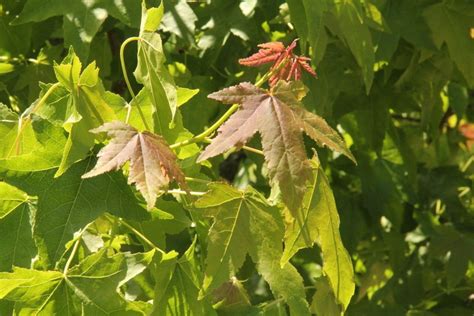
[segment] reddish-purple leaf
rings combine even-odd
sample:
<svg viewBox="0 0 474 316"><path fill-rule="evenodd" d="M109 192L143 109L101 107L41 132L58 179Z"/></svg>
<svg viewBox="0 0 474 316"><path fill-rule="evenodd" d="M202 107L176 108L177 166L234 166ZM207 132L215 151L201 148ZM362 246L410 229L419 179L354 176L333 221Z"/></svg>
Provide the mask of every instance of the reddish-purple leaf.
<svg viewBox="0 0 474 316"><path fill-rule="evenodd" d="M287 81L294 80L296 81L301 79L302 69L316 77L316 73L309 64L310 58L296 55L292 52L296 46L297 40L296 38L286 49L281 42L271 42L258 45L260 48L258 52L246 58L240 59L238 60L241 65L254 67L269 63L274 63L269 71L276 71L269 80L270 86L275 86L278 81L282 80ZM277 71L275 70L280 67L282 68Z"/></svg>
<svg viewBox="0 0 474 316"><path fill-rule="evenodd" d="M152 208L161 192L167 189L171 180L178 182L181 187L186 188L185 177L176 162L176 157L161 136L148 132L139 132L134 128L120 121L114 121L103 125L91 131L95 134L105 132L111 140L98 154L99 158L95 167L90 171L82 176L82 178L87 178L96 176L103 173L118 169L129 160L130 162L130 168L128 180L129 183L135 183L137 188L141 193L147 202L148 208Z"/></svg>
<svg viewBox="0 0 474 316"><path fill-rule="evenodd" d="M330 148L340 152L353 159L352 155L338 134L321 118L305 110L299 102L304 96L307 90L300 82L281 82L270 92L256 87L248 83L242 83L236 86L230 87L209 95L210 98L226 103L240 103L240 108L218 129L218 134L200 156L198 162L218 155L235 146L240 146L246 143L255 133L259 132L262 138L262 146L268 168L271 183L279 187L281 191L284 203L292 210L298 209L305 191L307 181L312 178L311 168L305 152L302 136L303 130L320 145L324 144Z"/></svg>

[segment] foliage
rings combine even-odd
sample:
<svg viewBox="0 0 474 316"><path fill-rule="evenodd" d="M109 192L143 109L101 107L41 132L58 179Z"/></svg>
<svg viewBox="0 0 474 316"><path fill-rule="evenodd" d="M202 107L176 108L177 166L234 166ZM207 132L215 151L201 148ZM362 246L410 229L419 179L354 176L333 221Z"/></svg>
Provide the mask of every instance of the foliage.
<svg viewBox="0 0 474 316"><path fill-rule="evenodd" d="M0 3L0 280L0 315L386 315L472 315L474 286L474 135L474 3L466 0L284 0L196 1L174 0L116 1L104 0L5 0Z"/></svg>

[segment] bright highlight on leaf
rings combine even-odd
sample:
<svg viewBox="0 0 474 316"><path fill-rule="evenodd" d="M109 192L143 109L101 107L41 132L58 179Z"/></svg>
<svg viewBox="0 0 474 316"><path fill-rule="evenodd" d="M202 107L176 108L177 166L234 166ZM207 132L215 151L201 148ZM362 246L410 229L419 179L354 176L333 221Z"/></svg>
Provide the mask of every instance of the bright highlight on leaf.
<svg viewBox="0 0 474 316"><path fill-rule="evenodd" d="M311 170L304 147L302 135L303 131L321 146L325 145L331 149L345 155L354 161L354 158L339 135L320 117L305 110L299 102L306 93L303 85L298 82L280 82L270 91L262 90L249 83L244 83L210 94L209 98L229 104L236 103L241 104L239 110L228 119L218 130L218 134L200 156L198 161L202 161L220 154L233 147L244 145L257 131L261 135L264 155L268 167L270 180L273 185L278 185L282 193L283 202L294 212L300 207L306 188L306 183L312 178Z"/></svg>
<svg viewBox="0 0 474 316"><path fill-rule="evenodd" d="M168 146L162 137L147 131L143 132L139 132L134 128L126 124L119 121L113 121L91 131L96 134L105 132L112 139L98 154L99 159L95 167L90 171L82 176L82 178L90 178L109 171L118 169L129 160L130 162L130 170L128 180L129 183L135 183L137 187L147 202L148 208L152 208L161 192L167 189L170 181L175 180L181 187L186 188L184 175L177 164L175 155Z"/></svg>

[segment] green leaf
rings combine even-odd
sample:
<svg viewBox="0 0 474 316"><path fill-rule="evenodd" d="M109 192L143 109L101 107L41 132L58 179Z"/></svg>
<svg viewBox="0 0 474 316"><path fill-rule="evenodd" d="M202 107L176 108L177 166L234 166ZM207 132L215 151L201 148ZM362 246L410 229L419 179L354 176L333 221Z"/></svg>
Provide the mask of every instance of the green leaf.
<svg viewBox="0 0 474 316"><path fill-rule="evenodd" d="M105 211L121 217L135 219L144 219L148 217L147 212L138 203L123 177L118 174L108 174L85 180L80 178L95 163L91 158L75 165L59 178L53 178L54 170L14 176L9 176L7 180L29 194L38 196L38 203L33 230L35 239L40 252L40 258L49 266L60 259L65 249L66 243L72 239L74 233L98 217Z"/></svg>
<svg viewBox="0 0 474 316"><path fill-rule="evenodd" d="M276 263L280 260L282 253L281 241L283 237L283 222L278 210L274 207L270 206L262 195L250 187L241 192L225 184L213 183L209 185L210 191L195 203L196 208L205 208L204 215L215 219L209 233L209 240L207 252L205 275L200 297L203 297L226 281L240 269L248 253L257 266L257 270L269 284L272 291L276 297L283 297L290 307L291 312L297 315L305 315L309 313L301 277L291 263L281 267Z"/></svg>
<svg viewBox="0 0 474 316"><path fill-rule="evenodd" d="M152 315L216 315L208 298L198 300L201 278L200 272L198 269L198 262L194 255L196 243L196 237L191 245L182 257L178 258L176 253L169 253L163 256L156 266L153 273L157 283L155 290L154 307Z"/></svg>
<svg viewBox="0 0 474 316"><path fill-rule="evenodd" d="M2 219L19 206L24 203L28 200L28 195L15 187L3 182L0 182L0 220Z"/></svg>
<svg viewBox="0 0 474 316"><path fill-rule="evenodd" d="M281 264L286 265L299 249L311 247L315 241L319 246L322 252L323 262L323 271L327 276L332 290L338 302L346 309L354 292L355 286L353 269L350 256L342 243L339 231L340 221L332 191L326 178L323 172L314 160L312 162L314 170L314 180L308 188L303 201L303 206L300 210L297 218L289 223L286 229L285 238L285 249L281 259Z"/></svg>
<svg viewBox="0 0 474 316"><path fill-rule="evenodd" d="M111 103L111 98L120 98L119 96L106 92L98 75L99 71L94 62L90 64L81 72L81 63L71 48L69 54L60 65L54 67L58 81L70 92L68 100L63 102L75 109L60 110L65 112L70 116L66 118L65 123L74 122L70 128L68 139L64 148L61 163L57 171L56 176L60 176L74 163L85 158L95 143L95 137L90 130L116 119L115 113L109 103Z"/></svg>
<svg viewBox="0 0 474 316"><path fill-rule="evenodd" d="M16 171L33 171L44 170L56 167L60 164L62 151L66 141L62 128L53 125L47 121L34 115L27 118L19 118L17 114L11 111L4 105L0 103L0 137L2 140L0 143L0 168Z"/></svg>
<svg viewBox="0 0 474 316"><path fill-rule="evenodd" d="M32 22L40 22L55 16L63 16L63 27L64 43L65 47L73 46L81 60L86 61L89 55L90 44L109 14L129 25L138 27L139 12L140 8L138 1L130 0L121 1L101 0L78 0L67 2L60 0L50 0L46 1L38 0L28 0L23 9L17 18L13 20L13 24L16 25Z"/></svg>
<svg viewBox="0 0 474 316"><path fill-rule="evenodd" d="M357 2L352 0L348 1L345 1L338 6L338 20L344 39L362 70L362 76L364 80L367 94L368 94L371 88L374 76L374 72L373 68L375 60L375 52L370 31L368 27L364 22L363 15L360 6Z"/></svg>
<svg viewBox="0 0 474 316"><path fill-rule="evenodd" d="M117 291L121 285L143 271L151 261L155 251L143 254L125 255L121 253L110 257L106 256L105 250L88 257L78 265L69 270L67 275L57 271L42 271L17 268L11 273L0 273L0 299L17 301L15 305L15 312L20 315L26 314L45 315L59 314L64 315L77 315L83 313L90 315L108 315L112 314L125 315L145 315L133 302L127 302Z"/></svg>
<svg viewBox="0 0 474 316"><path fill-rule="evenodd" d="M341 315L341 311L340 307L337 303L336 299L329 283L326 277L322 277L318 279L317 278L315 286L316 288L316 293L314 294L312 302L310 307L312 312L319 316L334 316Z"/></svg>
<svg viewBox="0 0 474 316"><path fill-rule="evenodd" d="M177 109L177 98L176 87L173 79L164 64L165 58L160 35L151 30L159 21L159 15L155 12L161 8L146 9L145 4L143 5L142 21L146 21L142 26L140 32L140 40L138 43L138 62L134 74L138 82L144 85L149 92L151 101L154 107L154 115L163 116L167 119L166 126L156 126L156 132L164 136L163 131L173 126L174 119Z"/></svg>
<svg viewBox="0 0 474 316"><path fill-rule="evenodd" d="M397 37L401 37L416 46L431 50L436 48L432 40L429 35L430 34L430 30L422 14L423 10L423 3L415 1L403 0L388 0L383 6L381 10L384 18L388 25L392 35Z"/></svg>
<svg viewBox="0 0 474 316"><path fill-rule="evenodd" d="M305 47L304 42L307 41L313 49L313 61L316 65L323 57L327 42L326 38L327 36L324 23L324 13L327 11L328 7L326 0L317 1L305 0L290 0L292 1L287 1L290 11L292 23L294 23L299 36L302 41L302 51L305 52Z"/></svg>
<svg viewBox="0 0 474 316"><path fill-rule="evenodd" d="M177 106L180 107L184 104L186 103L197 94L198 94L200 90L198 89L190 89L182 87L178 87L177 90Z"/></svg>
<svg viewBox="0 0 474 316"><path fill-rule="evenodd" d="M195 41L195 24L198 19L196 15L192 9L189 5L186 0L164 0L166 11L165 15L163 17L161 28L164 31L173 33L187 41L190 45L194 45Z"/></svg>
<svg viewBox="0 0 474 316"><path fill-rule="evenodd" d="M31 204L27 203L29 196L15 187L0 181L0 231L2 231L2 237L0 240L0 252L3 254L0 257L0 271L10 270L14 266L30 267L32 258L36 255L36 248L34 244L31 231L30 217L34 215L35 209Z"/></svg>
<svg viewBox="0 0 474 316"><path fill-rule="evenodd" d="M474 50L474 41L471 34L474 9L472 6L462 11L455 10L457 7L450 7L447 3L443 2L431 6L425 9L424 14L428 24L431 29L433 38L439 49L445 42L450 55L457 67L464 76L469 86L474 89L474 60L472 57Z"/></svg>
<svg viewBox="0 0 474 316"><path fill-rule="evenodd" d="M14 65L8 63L4 63L0 62L0 75L9 73L14 71L15 68Z"/></svg>

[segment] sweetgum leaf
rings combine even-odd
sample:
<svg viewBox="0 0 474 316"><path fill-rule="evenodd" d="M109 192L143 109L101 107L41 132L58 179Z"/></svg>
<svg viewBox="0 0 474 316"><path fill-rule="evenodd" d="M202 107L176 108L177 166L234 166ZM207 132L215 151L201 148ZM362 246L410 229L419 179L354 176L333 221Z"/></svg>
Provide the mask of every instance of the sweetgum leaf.
<svg viewBox="0 0 474 316"><path fill-rule="evenodd" d="M35 210L33 206L28 201L29 198L27 194L15 187L0 181L0 230L2 233L2 238L0 238L0 253L3 253L0 257L0 271L10 270L14 266L30 267L32 258L36 255L36 248L34 244L31 231L30 217Z"/></svg>
<svg viewBox="0 0 474 316"><path fill-rule="evenodd" d="M33 171L44 170L56 167L60 164L61 158L61 153L66 143L66 139L62 128L55 126L46 120L36 116L27 119L21 118L15 113L11 111L4 105L0 103L0 141L0 167L14 171Z"/></svg>
<svg viewBox="0 0 474 316"><path fill-rule="evenodd" d="M242 106L218 129L218 134L200 156L198 162L220 154L233 147L245 144L256 132L260 132L266 162L268 166L271 183L280 187L284 203L294 212L300 207L306 188L306 182L312 178L310 166L305 151L302 135L303 130L319 144L324 144L333 150L341 152L353 160L353 157L345 147L343 140L323 119L314 114L307 112L299 102L307 92L300 82L280 82L269 92L258 88L249 83L244 83L213 93L208 97L226 103L238 103Z"/></svg>
<svg viewBox="0 0 474 316"><path fill-rule="evenodd" d="M81 179L81 175L87 171L94 162L91 158L74 165L64 174L60 177L54 178L54 170L22 174L9 173L6 181L24 191L30 196L37 196L38 200L33 225L33 235L38 248L41 265L48 266L53 264L61 258L67 242L73 238L74 233L105 212L125 218L137 220L147 219L149 215L146 211L138 202L121 174L111 174L101 175L92 179Z"/></svg>
<svg viewBox="0 0 474 316"><path fill-rule="evenodd" d="M112 98L121 98L118 96L106 91L99 77L99 71L94 62L90 64L81 72L82 65L79 59L71 48L68 55L60 65L55 65L54 68L58 81L70 92L66 101L60 102L68 106L72 105L72 109L62 110L56 110L67 114L64 117L64 124L69 133L68 139L64 147L62 160L57 171L56 176L60 176L74 163L85 158L94 144L94 135L89 131L107 122L115 120L116 116L110 104ZM69 123L73 123L71 127Z"/></svg>
<svg viewBox="0 0 474 316"><path fill-rule="evenodd" d="M129 26L138 27L140 7L139 1L131 0L118 1L106 0L77 0L73 1L53 0L44 1L42 0L28 0L17 18L11 22L15 25L31 22L37 22L45 20L55 16L63 16L63 30L65 46L74 46L78 54L82 60L86 60L89 54L90 44L109 14L118 19Z"/></svg>
<svg viewBox="0 0 474 316"><path fill-rule="evenodd" d="M281 264L285 265L300 249L312 247L314 243L318 244L321 250L323 259L323 269L328 279L330 288L338 303L346 309L353 294L355 286L353 269L350 257L347 251L344 247L339 231L339 225L340 221L332 191L326 178L318 163L314 160L311 160L314 174L314 180L308 188L303 201L303 205L297 216L298 220L291 219L288 223L285 233L285 247L283 255L281 259Z"/></svg>
<svg viewBox="0 0 474 316"><path fill-rule="evenodd" d="M162 256L152 270L153 275L156 281L154 304L154 308L151 315L216 315L208 298L198 300L198 296L202 277L199 268L199 263L194 254L195 252L196 238L191 245L181 257L177 259L177 253L173 251Z"/></svg>
<svg viewBox="0 0 474 316"><path fill-rule="evenodd" d="M125 162L130 161L129 183L135 183L138 189L144 197L147 202L148 208L152 208L160 194L160 190L167 189L170 181L175 179L182 187L186 187L184 175L177 164L175 155L167 145L164 139L160 136L147 131L139 132L134 128L126 124L119 121L113 121L93 130L95 134L105 132L108 136L112 138L109 144L104 147L98 154L99 159L94 169L83 175L82 178L90 178L112 170L118 170Z"/></svg>
<svg viewBox="0 0 474 316"><path fill-rule="evenodd" d="M44 271L15 268L12 273L0 272L0 299L18 301L15 305L15 312L19 315L78 315L82 314L91 315L144 315L145 313L133 302L126 301L118 291L119 286L142 272L151 261L154 255L154 250L147 253L125 254L121 253L108 257L105 249L84 259L81 263L69 270L67 276L60 271Z"/></svg>
<svg viewBox="0 0 474 316"><path fill-rule="evenodd" d="M275 296L284 298L290 307L292 314L299 315L309 315L308 305L306 301L302 278L290 263L282 267L277 263L282 255L283 222L279 210L269 205L263 196L251 187L242 192L228 185L219 183L210 183L210 191L195 203L195 207L204 209L204 215L213 218L214 222L209 232L205 275L200 296L204 297L229 279L231 275L239 270L248 254L256 264L258 271L269 284L271 289Z"/></svg>

